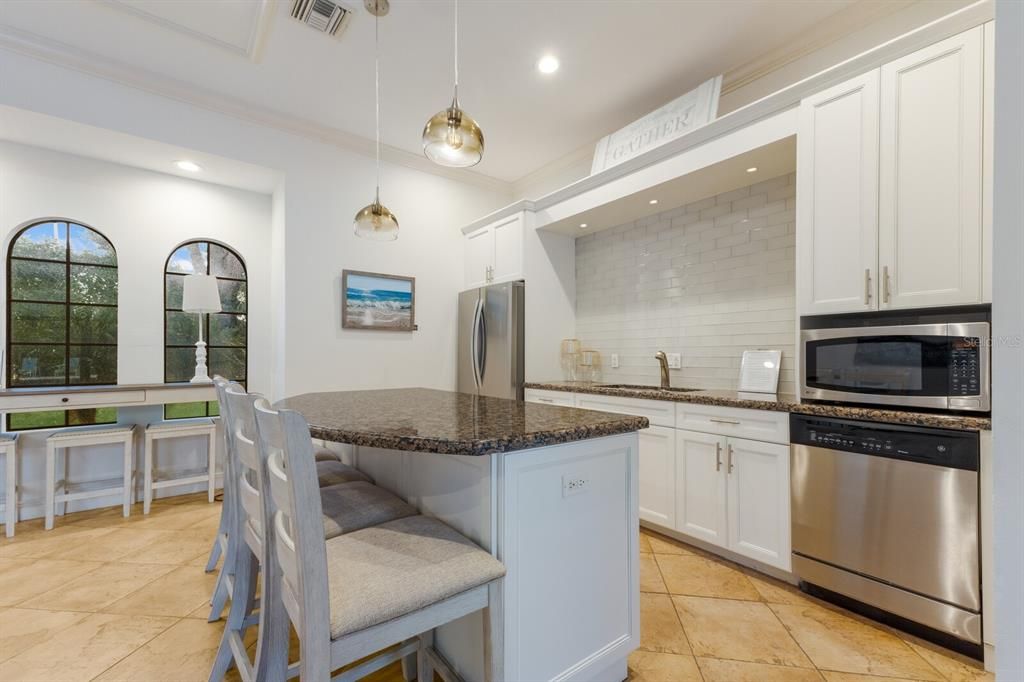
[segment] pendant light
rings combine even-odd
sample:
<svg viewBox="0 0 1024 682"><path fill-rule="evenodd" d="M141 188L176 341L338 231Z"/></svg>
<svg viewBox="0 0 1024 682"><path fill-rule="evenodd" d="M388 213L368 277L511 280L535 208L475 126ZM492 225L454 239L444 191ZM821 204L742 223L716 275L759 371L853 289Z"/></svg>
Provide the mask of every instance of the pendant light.
<svg viewBox="0 0 1024 682"><path fill-rule="evenodd" d="M434 115L427 123L422 134L422 142L425 155L433 162L443 166L454 167L467 167L475 165L482 159L484 148L483 133L473 118L461 109L458 97L458 0L455 0L454 13L454 31L455 35L454 66L455 83L453 100L450 106Z"/></svg>
<svg viewBox="0 0 1024 682"><path fill-rule="evenodd" d="M366 9L375 16L375 77L376 131L376 191L374 201L359 211L355 216L354 225L355 234L363 238L380 241L393 241L398 238L399 224L394 214L380 202L381 153L380 114L379 41L379 18L389 12L389 0L365 0Z"/></svg>

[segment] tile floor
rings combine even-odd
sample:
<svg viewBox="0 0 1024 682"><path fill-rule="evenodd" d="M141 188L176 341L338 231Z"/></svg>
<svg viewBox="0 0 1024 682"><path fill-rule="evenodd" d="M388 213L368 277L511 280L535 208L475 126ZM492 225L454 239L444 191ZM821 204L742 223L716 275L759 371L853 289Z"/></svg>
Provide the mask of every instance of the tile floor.
<svg viewBox="0 0 1024 682"><path fill-rule="evenodd" d="M220 504L209 505L204 494L157 500L149 517L137 505L127 520L116 507L59 517L55 531L42 531L42 520L20 523L14 540L0 539L0 680L54 682L116 681L183 682L206 681L223 624L206 622L214 576L202 571L219 518ZM992 679L973 663L808 597L791 587L669 539L644 531L641 538L642 643L630 660L630 679L636 682L733 682L758 681L895 682L900 680L971 682ZM397 663L372 676L372 682L402 682Z"/></svg>

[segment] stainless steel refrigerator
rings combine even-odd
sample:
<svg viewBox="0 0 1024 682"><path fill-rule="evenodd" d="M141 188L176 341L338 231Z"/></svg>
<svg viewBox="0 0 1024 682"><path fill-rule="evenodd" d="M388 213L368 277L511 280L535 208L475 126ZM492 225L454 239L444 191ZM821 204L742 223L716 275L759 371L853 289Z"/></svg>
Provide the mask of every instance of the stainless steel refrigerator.
<svg viewBox="0 0 1024 682"><path fill-rule="evenodd" d="M519 281L497 284L460 292L458 306L458 391L502 398L522 399L524 378L524 318L525 282Z"/></svg>

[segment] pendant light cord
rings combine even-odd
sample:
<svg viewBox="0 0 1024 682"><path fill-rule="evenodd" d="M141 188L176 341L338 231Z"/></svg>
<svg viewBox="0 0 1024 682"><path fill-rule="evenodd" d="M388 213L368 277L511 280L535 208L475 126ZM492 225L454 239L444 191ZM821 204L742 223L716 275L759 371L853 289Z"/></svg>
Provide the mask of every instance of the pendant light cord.
<svg viewBox="0 0 1024 682"><path fill-rule="evenodd" d="M375 154L376 152L376 202L379 203L380 188L381 182L381 155L380 150L381 146L380 123L380 89L379 66L379 15L375 13L375 113L376 135Z"/></svg>
<svg viewBox="0 0 1024 682"><path fill-rule="evenodd" d="M454 63L455 99L457 102L458 94L459 70L458 46L459 42L458 35L458 0L454 0Z"/></svg>

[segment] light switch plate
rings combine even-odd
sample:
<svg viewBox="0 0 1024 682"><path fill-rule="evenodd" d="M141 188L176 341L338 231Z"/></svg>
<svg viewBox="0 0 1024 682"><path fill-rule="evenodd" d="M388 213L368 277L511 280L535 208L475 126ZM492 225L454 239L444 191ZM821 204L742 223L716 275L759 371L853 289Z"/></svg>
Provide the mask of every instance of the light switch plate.
<svg viewBox="0 0 1024 682"><path fill-rule="evenodd" d="M667 353L667 357L668 365L670 369L681 369L681 353Z"/></svg>
<svg viewBox="0 0 1024 682"><path fill-rule="evenodd" d="M619 356L617 353L613 353L610 360L612 368L619 368Z"/></svg>

